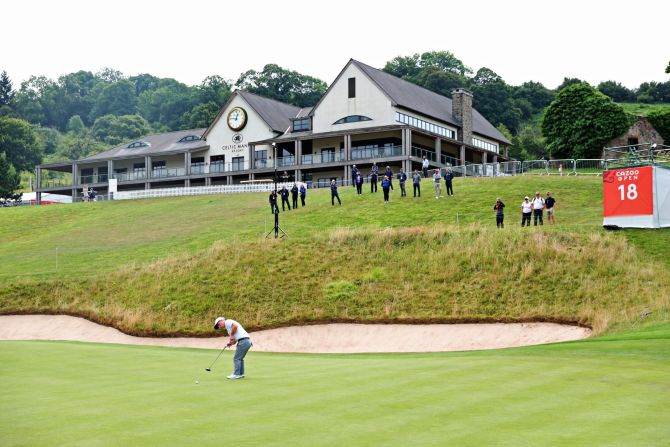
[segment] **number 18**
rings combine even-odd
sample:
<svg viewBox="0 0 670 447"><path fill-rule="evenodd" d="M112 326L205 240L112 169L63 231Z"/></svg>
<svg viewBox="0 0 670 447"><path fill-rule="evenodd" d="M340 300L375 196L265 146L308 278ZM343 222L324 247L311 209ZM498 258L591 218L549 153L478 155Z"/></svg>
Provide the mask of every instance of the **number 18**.
<svg viewBox="0 0 670 447"><path fill-rule="evenodd" d="M621 201L624 201L626 197L629 200L635 200L638 196L638 194L637 189L635 184L629 184L626 192L625 185L621 185L617 188L620 192L621 197Z"/></svg>

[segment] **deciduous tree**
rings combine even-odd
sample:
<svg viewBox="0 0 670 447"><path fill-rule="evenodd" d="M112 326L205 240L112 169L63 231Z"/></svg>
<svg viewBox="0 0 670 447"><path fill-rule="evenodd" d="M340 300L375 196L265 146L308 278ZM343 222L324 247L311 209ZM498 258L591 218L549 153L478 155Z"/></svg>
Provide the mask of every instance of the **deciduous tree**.
<svg viewBox="0 0 670 447"><path fill-rule="evenodd" d="M6 155L4 152L0 152L0 199L16 199L20 197L20 194L16 194L16 191L20 189L20 175L8 160Z"/></svg>
<svg viewBox="0 0 670 447"><path fill-rule="evenodd" d="M293 71L285 69L275 64L267 64L261 72L250 70L242 74L238 79L235 85L239 88L262 96L302 107L313 106L327 90L327 84L322 80Z"/></svg>
<svg viewBox="0 0 670 447"><path fill-rule="evenodd" d="M14 118L4 117L0 119L0 152L5 153L8 161L18 171L26 170L31 171L41 162L42 155L40 151L34 130L28 122Z"/></svg>
<svg viewBox="0 0 670 447"><path fill-rule="evenodd" d="M542 131L547 142L547 146L553 158L600 158L604 144L611 139L620 135L630 126L630 120L622 108L607 97L586 83L579 83L561 90L546 110L542 122Z"/></svg>

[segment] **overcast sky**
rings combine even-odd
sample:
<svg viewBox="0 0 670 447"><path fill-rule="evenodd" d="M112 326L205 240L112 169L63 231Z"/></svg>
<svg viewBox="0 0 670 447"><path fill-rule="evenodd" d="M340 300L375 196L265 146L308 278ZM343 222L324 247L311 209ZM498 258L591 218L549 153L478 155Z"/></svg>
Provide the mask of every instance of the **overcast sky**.
<svg viewBox="0 0 670 447"><path fill-rule="evenodd" d="M670 38L664 28L670 15L670 1L508 0L464 0L460 2L414 0L366 2L362 0L317 1L241 0L205 0L171 1L118 0L111 2L72 0L12 0L2 5L0 71L6 69L16 88L31 75L44 75L51 78L79 70L99 71L102 67L112 67L129 76L144 73L173 78L190 85L199 84L206 76L216 74L234 81L244 70L260 70L268 62L331 82L351 57L378 68L396 56L438 50L450 51L474 71L485 66L497 72L508 84L517 85L532 79L554 89L566 77L577 77L595 85L604 80L615 80L632 89L645 81L667 81L670 77L664 71L670 59Z"/></svg>

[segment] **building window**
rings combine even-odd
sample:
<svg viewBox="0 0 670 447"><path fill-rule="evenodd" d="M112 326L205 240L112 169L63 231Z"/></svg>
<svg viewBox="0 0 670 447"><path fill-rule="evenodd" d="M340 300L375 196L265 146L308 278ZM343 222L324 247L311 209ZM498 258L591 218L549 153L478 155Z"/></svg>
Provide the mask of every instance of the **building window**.
<svg viewBox="0 0 670 447"><path fill-rule="evenodd" d="M351 115L340 119L333 123L334 125L337 124L351 123L365 121L371 121L372 119L366 116L358 115Z"/></svg>
<svg viewBox="0 0 670 447"><path fill-rule="evenodd" d="M355 98L356 96L356 79L354 78L348 78L348 98Z"/></svg>
<svg viewBox="0 0 670 447"><path fill-rule="evenodd" d="M292 131L294 132L303 131L307 131L311 129L310 120L311 122L310 118L298 118L300 119L296 119L292 120Z"/></svg>
<svg viewBox="0 0 670 447"><path fill-rule="evenodd" d="M195 135L187 135L179 140L180 143L186 142L197 141L202 139L199 136Z"/></svg>
<svg viewBox="0 0 670 447"><path fill-rule="evenodd" d="M233 157L232 160L232 171L239 171L244 170L244 157Z"/></svg>
<svg viewBox="0 0 670 447"><path fill-rule="evenodd" d="M475 137L473 137L472 140L474 146L493 152L498 153L499 151L498 145Z"/></svg>
<svg viewBox="0 0 670 447"><path fill-rule="evenodd" d="M137 141L128 145L127 148L137 148L146 147L150 146L150 144L146 142L142 141Z"/></svg>
<svg viewBox="0 0 670 447"><path fill-rule="evenodd" d="M408 115L396 111L396 121L405 124L439 135L443 136L448 138L455 139L455 131L452 130L445 127L430 123L424 120Z"/></svg>

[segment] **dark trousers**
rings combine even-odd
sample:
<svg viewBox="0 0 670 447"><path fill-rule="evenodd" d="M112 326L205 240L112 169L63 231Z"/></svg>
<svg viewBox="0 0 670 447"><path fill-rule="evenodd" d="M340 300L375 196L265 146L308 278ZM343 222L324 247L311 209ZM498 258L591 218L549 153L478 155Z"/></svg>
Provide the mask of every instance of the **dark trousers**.
<svg viewBox="0 0 670 447"><path fill-rule="evenodd" d="M386 202L390 201L389 200L389 188L383 188L384 200Z"/></svg>
<svg viewBox="0 0 670 447"><path fill-rule="evenodd" d="M429 168L425 167L423 168L422 169L424 178L427 178L428 176L428 169Z"/></svg>
<svg viewBox="0 0 670 447"><path fill-rule="evenodd" d="M538 220L539 217L539 221L540 225L543 225L543 209L535 209L533 210L534 222L534 226L537 226ZM529 224L530 226L530 221Z"/></svg>
<svg viewBox="0 0 670 447"><path fill-rule="evenodd" d="M287 198L282 198L282 210L285 211L285 205L287 206L290 211L291 209L291 207Z"/></svg>
<svg viewBox="0 0 670 447"><path fill-rule="evenodd" d="M278 213L278 207L276 203L277 202L270 204L271 209L271 213L274 214L276 210Z"/></svg>
<svg viewBox="0 0 670 447"><path fill-rule="evenodd" d="M522 227L525 226L526 221L529 228L531 221L531 213L522 213Z"/></svg>
<svg viewBox="0 0 670 447"><path fill-rule="evenodd" d="M300 196L300 197L302 205L303 208L305 205L305 198L307 198L303 195Z"/></svg>
<svg viewBox="0 0 670 447"><path fill-rule="evenodd" d="M333 193L332 195L331 193L331 198L332 206L334 206L335 199L336 197L338 201L341 206L341 201L338 193Z"/></svg>
<svg viewBox="0 0 670 447"><path fill-rule="evenodd" d="M362 194L362 184L358 184L358 183L356 184L357 192L359 195Z"/></svg>
<svg viewBox="0 0 670 447"><path fill-rule="evenodd" d="M293 208L297 208L298 206L298 196L297 194L292 196L292 200Z"/></svg>
<svg viewBox="0 0 670 447"><path fill-rule="evenodd" d="M504 219L504 215L497 215L496 218L496 222L497 228L504 228L504 222L503 224Z"/></svg>
<svg viewBox="0 0 670 447"><path fill-rule="evenodd" d="M377 180L371 180L370 184L371 186L371 192L377 192L378 189L377 184L378 183Z"/></svg>
<svg viewBox="0 0 670 447"><path fill-rule="evenodd" d="M400 182L401 192L401 196L406 196L405 182Z"/></svg>
<svg viewBox="0 0 670 447"><path fill-rule="evenodd" d="M420 197L421 194L420 189L420 183L414 183L413 185L414 197Z"/></svg>
<svg viewBox="0 0 670 447"><path fill-rule="evenodd" d="M447 194L449 195L453 195L453 187L451 182L446 182L446 186Z"/></svg>

